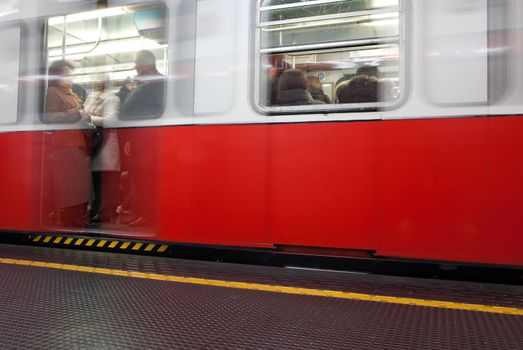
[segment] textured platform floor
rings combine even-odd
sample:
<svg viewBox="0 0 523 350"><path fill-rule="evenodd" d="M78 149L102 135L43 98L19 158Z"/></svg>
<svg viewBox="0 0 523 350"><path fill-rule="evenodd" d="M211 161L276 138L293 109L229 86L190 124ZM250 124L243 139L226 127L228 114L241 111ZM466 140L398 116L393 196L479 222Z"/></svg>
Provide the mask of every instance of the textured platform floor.
<svg viewBox="0 0 523 350"><path fill-rule="evenodd" d="M357 349L523 349L523 316L330 298L197 285L28 266L0 264L0 349L69 349L74 348L97 349L146 348L255 348L316 349L334 348ZM523 287L474 283L454 282L395 277L224 264L149 257L31 247L0 245L0 258L28 260L170 275L343 291L361 293L523 308Z"/></svg>

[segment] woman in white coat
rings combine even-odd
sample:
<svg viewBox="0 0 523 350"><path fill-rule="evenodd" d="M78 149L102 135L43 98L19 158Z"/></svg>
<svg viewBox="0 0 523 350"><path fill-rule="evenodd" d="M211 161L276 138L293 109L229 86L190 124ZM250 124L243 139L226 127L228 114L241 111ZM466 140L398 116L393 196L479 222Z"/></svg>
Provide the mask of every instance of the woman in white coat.
<svg viewBox="0 0 523 350"><path fill-rule="evenodd" d="M90 223L108 222L116 215L116 211L119 181L120 177L120 153L118 139L118 132L114 129L108 128L113 120L117 118L120 106L120 98L110 91L110 81L108 75L103 75L96 78L94 85L94 89L85 102L84 107L84 112L90 115L92 122L96 128L103 131L103 137L100 145L94 149L92 165L93 179L94 197L91 203L90 218Z"/></svg>

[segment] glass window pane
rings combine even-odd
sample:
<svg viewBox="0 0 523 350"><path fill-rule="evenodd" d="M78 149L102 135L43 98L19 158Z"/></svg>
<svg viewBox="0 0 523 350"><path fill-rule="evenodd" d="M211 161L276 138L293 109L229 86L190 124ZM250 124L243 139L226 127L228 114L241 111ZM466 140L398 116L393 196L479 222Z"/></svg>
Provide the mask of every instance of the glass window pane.
<svg viewBox="0 0 523 350"><path fill-rule="evenodd" d="M261 23L266 22L277 21L300 18L340 14L361 11L374 10L398 6L398 0L382 1L357 0L347 1L334 1L320 2L314 1L264 1L262 6L281 6L271 9L267 9L261 12ZM293 4L298 6L286 7L282 6Z"/></svg>
<svg viewBox="0 0 523 350"><path fill-rule="evenodd" d="M397 11L392 13L377 14L337 19L330 19L318 21L305 21L297 23L265 27L261 27L261 47L266 48L331 42L380 38L399 36L399 19Z"/></svg>
<svg viewBox="0 0 523 350"><path fill-rule="evenodd" d="M391 102L396 100L400 89L400 73L399 50L398 45L386 45L291 53L262 55L262 76L261 103L264 107L298 106L330 104ZM289 93L284 91L300 89L307 90L310 96L303 92L294 91ZM287 77L285 72L296 71L294 77ZM356 77L360 78L348 87L343 87ZM305 89L300 85L300 81L306 81ZM341 87L345 89L344 94L337 91ZM282 76L286 80L294 80L290 83L282 80ZM367 86L365 92L362 84Z"/></svg>
<svg viewBox="0 0 523 350"><path fill-rule="evenodd" d="M400 80L400 0L266 0L261 2L258 27L260 55L260 91L259 102L262 107L279 107L276 111L339 110L350 108L375 108L388 105L397 100L401 89ZM311 108L289 109L281 109L290 106L308 106Z"/></svg>
<svg viewBox="0 0 523 350"><path fill-rule="evenodd" d="M68 60L74 64L70 77L78 95L83 102L96 90L95 86L101 78L109 81L110 92L115 93L124 87L124 82L133 80L132 84L126 83L126 86L134 86L137 88L127 96L139 98L141 92L151 86L158 80L155 89L155 96L140 102L140 107L127 108L125 104L132 100L123 101L118 117L125 119L145 119L158 117L163 113L165 82L165 78L168 74L167 45L167 9L164 4L156 3L109 8L49 18L47 22L48 26L48 62L50 67L55 61ZM150 58L146 69L137 69L136 53L146 50Z"/></svg>

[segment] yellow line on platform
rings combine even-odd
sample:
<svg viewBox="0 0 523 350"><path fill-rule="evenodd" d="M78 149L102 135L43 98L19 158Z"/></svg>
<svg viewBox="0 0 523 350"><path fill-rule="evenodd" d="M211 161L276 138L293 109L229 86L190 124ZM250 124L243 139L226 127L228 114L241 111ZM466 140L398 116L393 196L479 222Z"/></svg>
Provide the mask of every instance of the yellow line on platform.
<svg viewBox="0 0 523 350"><path fill-rule="evenodd" d="M12 259L0 258L0 263L5 264L29 266L74 271L120 276L191 284L239 289L271 292L287 294L303 295L344 299L395 304L449 309L482 312L523 316L523 309L517 308L495 306L432 300L375 295L337 291L262 284L208 279L157 274L101 268L67 264L51 263L35 261Z"/></svg>

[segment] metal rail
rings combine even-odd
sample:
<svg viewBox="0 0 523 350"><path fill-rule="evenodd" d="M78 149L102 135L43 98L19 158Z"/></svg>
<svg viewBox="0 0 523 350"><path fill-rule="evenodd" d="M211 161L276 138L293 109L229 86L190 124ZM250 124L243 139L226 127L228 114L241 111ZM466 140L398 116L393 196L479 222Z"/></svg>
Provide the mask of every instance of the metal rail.
<svg viewBox="0 0 523 350"><path fill-rule="evenodd" d="M375 10L371 10L359 11L344 13L326 15L309 17L303 17L285 20L276 21L268 22L260 22L258 27L266 27L271 26L291 24L305 22L309 22L327 20L347 18L356 17L367 16L386 13L393 13L399 11L399 7L388 7L383 9Z"/></svg>
<svg viewBox="0 0 523 350"><path fill-rule="evenodd" d="M293 8L300 7L306 7L318 5L337 3L345 2L348 0L316 0L314 1L303 2L299 2L288 4L280 5L266 6L260 7L259 11L265 11L276 10Z"/></svg>
<svg viewBox="0 0 523 350"><path fill-rule="evenodd" d="M385 37L379 38L358 40L340 41L323 43L289 46L278 47L274 48L262 49L260 51L261 54L277 53L286 52L303 51L323 49L338 48L345 47L364 46L369 45L390 44L399 43L399 36L392 36L390 37Z"/></svg>

